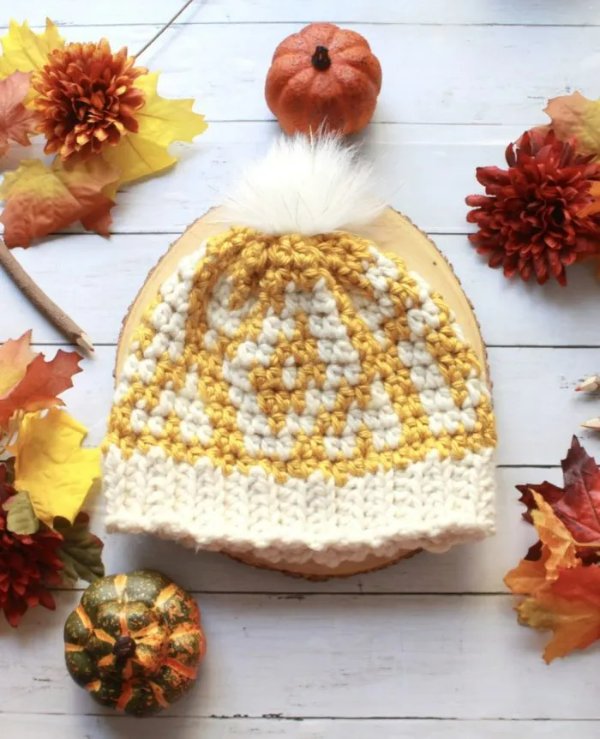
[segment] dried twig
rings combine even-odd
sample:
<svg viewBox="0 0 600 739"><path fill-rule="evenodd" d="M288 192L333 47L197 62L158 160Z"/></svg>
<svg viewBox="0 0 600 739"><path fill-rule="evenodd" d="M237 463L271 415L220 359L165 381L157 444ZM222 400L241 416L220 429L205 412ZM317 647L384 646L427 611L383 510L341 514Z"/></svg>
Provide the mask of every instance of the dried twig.
<svg viewBox="0 0 600 739"><path fill-rule="evenodd" d="M182 6L156 33L134 56L136 60L167 30L184 11L187 7L191 5L194 0L187 0Z"/></svg>
<svg viewBox="0 0 600 739"><path fill-rule="evenodd" d="M27 273L12 254L1 238L0 240L0 264L25 296L49 319L51 323L63 333L69 340L88 352L93 352L94 348L90 338L69 316L46 295Z"/></svg>

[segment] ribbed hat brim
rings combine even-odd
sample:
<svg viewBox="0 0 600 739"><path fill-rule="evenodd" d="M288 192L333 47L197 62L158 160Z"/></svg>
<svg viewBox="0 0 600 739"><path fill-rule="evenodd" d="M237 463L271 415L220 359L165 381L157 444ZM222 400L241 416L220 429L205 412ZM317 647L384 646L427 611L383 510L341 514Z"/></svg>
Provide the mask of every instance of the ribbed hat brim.
<svg viewBox="0 0 600 739"><path fill-rule="evenodd" d="M479 539L493 533L495 514L493 449L467 454L460 460L438 458L434 452L425 460L401 469L382 470L353 478L340 487L317 471L307 479L290 479L284 483L277 482L259 465L244 474L235 471L227 476L204 457L194 465L176 461L157 446L144 455L136 452L126 459L117 446L109 446L103 460L107 510L107 528L111 531L154 534L196 549L257 554L273 562L302 563L310 560L333 568L345 561L360 561L371 555L393 557L397 551L419 549L441 552L458 543Z"/></svg>

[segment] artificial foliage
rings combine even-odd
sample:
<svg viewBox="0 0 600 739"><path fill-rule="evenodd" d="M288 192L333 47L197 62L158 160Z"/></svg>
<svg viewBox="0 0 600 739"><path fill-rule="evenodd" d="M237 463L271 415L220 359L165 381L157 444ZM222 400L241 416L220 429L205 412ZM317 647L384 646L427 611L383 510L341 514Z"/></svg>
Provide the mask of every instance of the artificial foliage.
<svg viewBox="0 0 600 739"><path fill-rule="evenodd" d="M171 100L163 98L157 93L158 75L137 64L125 47L114 52L106 39L85 43L66 43L49 19L43 33L36 33L25 23L11 22L8 33L0 39L3 52L0 58L0 157L14 144L25 146L42 135L45 153L54 157L49 161L38 158L24 159L14 170L6 171L0 190L4 206L0 221L4 226L4 239L8 247L28 246L35 240L79 221L87 229L108 236L116 192L126 184L163 172L178 160L168 147L176 141L190 142L207 128L204 117L192 111L193 99Z"/></svg>
<svg viewBox="0 0 600 739"><path fill-rule="evenodd" d="M101 558L102 542L89 531L89 518L80 509L99 475L99 454L97 449L85 449L81 446L87 430L60 407L64 404L59 395L72 386L72 377L80 371L78 353L59 350L53 359L47 361L44 355L33 351L30 345L31 331L19 339L7 341L0 349L0 608L10 625L17 626L28 608L40 605L53 610L55 604L50 588L72 584L80 577L90 581L104 573Z"/></svg>
<svg viewBox="0 0 600 739"><path fill-rule="evenodd" d="M17 71L5 78L0 80L0 156L4 156L13 142L25 147L31 143L30 138L35 132L35 113L23 103L30 87L30 74Z"/></svg>
<svg viewBox="0 0 600 739"><path fill-rule="evenodd" d="M506 574L505 582L512 592L523 597L516 608L520 623L538 629L552 631L552 636L544 651L544 659L549 662L558 657L562 657L577 649L584 649L600 638L600 469L574 436L566 458L561 462L564 479L562 488L550 483L520 485L521 501L525 506L524 519L535 527L538 539L517 566Z"/></svg>
<svg viewBox="0 0 600 739"><path fill-rule="evenodd" d="M62 540L60 535L47 527L30 534L18 534L11 530L9 517L10 501L14 499L7 490L6 485L0 491L0 608L11 626L17 626L25 612L31 607L40 605L53 610L55 606L54 598L50 590L51 586L61 586L63 563L59 555ZM0 469L4 475L6 471L0 463Z"/></svg>
<svg viewBox="0 0 600 739"><path fill-rule="evenodd" d="M505 154L507 167L489 166L476 168L476 177L486 193L469 195L465 201L471 208L466 219L477 226L477 230L468 236L471 242L488 260L489 266L502 269L506 278L518 277L526 281L533 280L541 284L553 279L563 286L567 283L567 268L574 263L590 257L600 256L600 101L589 101L579 93L551 99L545 111L551 119L550 123L525 131L517 141L508 145Z"/></svg>

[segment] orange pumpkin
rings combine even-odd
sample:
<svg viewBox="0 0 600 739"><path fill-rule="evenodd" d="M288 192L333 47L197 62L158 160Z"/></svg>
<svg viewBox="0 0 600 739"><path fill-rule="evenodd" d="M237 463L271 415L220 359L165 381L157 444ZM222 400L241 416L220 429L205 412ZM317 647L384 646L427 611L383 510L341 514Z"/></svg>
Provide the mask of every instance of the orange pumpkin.
<svg viewBox="0 0 600 739"><path fill-rule="evenodd" d="M267 103L286 133L305 133L316 132L321 128L346 135L358 132L367 125L373 114L382 79L381 67L365 38L353 31L342 29L331 23L313 23L285 39L276 49L267 77L265 91Z"/></svg>

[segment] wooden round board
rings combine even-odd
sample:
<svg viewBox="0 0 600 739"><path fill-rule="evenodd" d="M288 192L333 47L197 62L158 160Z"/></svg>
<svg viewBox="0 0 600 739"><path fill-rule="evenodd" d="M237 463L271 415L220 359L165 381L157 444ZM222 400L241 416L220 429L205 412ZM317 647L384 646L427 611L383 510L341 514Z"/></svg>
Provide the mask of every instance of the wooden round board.
<svg viewBox="0 0 600 739"><path fill-rule="evenodd" d="M400 255L409 267L420 273L434 289L442 294L446 302L453 311L467 341L474 349L481 362L484 373L488 374L486 350L473 309L450 265L432 241L405 217L388 207L375 222L356 232L374 241L382 250ZM119 374L126 356L133 332L146 308L155 296L161 284L174 270L181 259L196 249L202 241L225 230L216 207L194 222L170 248L149 275L137 296L124 320L117 350L115 374ZM276 570L289 574L314 579L324 579L335 576L342 577L373 571L390 565L417 552L398 549L392 556L386 557L371 556L359 562L344 562L334 568L323 566L310 559L302 565L283 561L275 564L261 558L258 553L224 553L250 565Z"/></svg>

